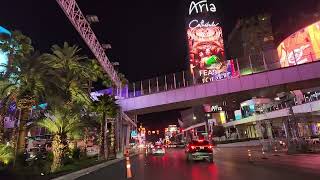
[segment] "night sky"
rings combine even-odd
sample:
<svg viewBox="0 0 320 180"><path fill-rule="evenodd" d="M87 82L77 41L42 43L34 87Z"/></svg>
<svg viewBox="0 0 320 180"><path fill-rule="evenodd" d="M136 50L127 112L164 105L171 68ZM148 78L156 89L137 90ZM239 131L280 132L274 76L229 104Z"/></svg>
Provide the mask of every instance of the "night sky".
<svg viewBox="0 0 320 180"><path fill-rule="evenodd" d="M112 49L107 53L111 61L116 61L120 62L120 72L124 73L131 82L164 74L188 69L187 59L187 55L184 12L182 0L137 0L133 1L107 0L77 0L84 14L95 14L99 17L100 23L93 25L93 29L96 33L101 43L112 43ZM92 55L71 24L65 16L55 0L3 0L1 3L0 16L0 25L12 30L16 29L20 30L32 39L34 47L42 52L48 52L52 44L61 44L65 41L79 45L87 56L92 57ZM318 0L222 0L224 15L224 35L226 38L239 18L265 12L272 13L275 17L275 24L281 24L289 14L295 14L302 10L312 10ZM165 117L176 121L177 112ZM157 119L163 119L160 114Z"/></svg>

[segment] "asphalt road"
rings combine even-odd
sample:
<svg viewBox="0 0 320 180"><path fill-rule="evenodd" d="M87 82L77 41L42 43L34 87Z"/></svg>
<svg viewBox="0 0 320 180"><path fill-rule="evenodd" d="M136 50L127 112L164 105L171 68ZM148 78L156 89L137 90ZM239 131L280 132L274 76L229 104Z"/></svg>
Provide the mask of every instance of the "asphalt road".
<svg viewBox="0 0 320 180"><path fill-rule="evenodd" d="M132 172L134 180L279 180L320 180L320 155L300 155L292 156L284 155L276 156L271 154L267 155L267 159L261 159L261 153L253 151L253 162L248 162L247 149L236 148L236 149L227 148L217 149L214 163L204 162L195 162L187 163L183 149L168 149L166 155L162 156L156 156L141 154L131 159ZM126 180L126 175L125 162L120 162L81 177L79 180Z"/></svg>

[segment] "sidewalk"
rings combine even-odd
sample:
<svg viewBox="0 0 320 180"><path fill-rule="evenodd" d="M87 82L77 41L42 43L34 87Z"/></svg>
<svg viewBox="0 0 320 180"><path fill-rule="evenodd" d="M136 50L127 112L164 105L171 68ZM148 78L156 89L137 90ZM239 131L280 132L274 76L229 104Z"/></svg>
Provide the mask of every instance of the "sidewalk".
<svg viewBox="0 0 320 180"><path fill-rule="evenodd" d="M91 173L100 169L114 164L122 161L126 158L124 157L123 157L116 159L112 160L99 164L86 168L81 170L64 175L53 179L51 180L74 180L80 177ZM135 156L138 154L133 154L129 156L131 157Z"/></svg>
<svg viewBox="0 0 320 180"><path fill-rule="evenodd" d="M248 147L261 146L261 141L259 140L253 140L251 141L240 142L225 144L219 144L216 146L220 148L231 147Z"/></svg>

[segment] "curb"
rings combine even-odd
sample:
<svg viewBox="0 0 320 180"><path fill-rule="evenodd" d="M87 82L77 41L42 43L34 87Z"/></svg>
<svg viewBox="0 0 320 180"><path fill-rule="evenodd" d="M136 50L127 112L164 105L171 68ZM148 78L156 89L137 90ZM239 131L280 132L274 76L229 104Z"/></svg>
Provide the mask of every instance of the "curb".
<svg viewBox="0 0 320 180"><path fill-rule="evenodd" d="M74 180L80 177L91 173L105 167L112 165L125 159L125 157L120 157L122 158L112 160L99 164L83 169L82 169L78 171L73 172L59 177L51 179L52 180L66 180L66 179L70 180ZM135 155L131 155L131 157L136 155L138 154L133 154Z"/></svg>

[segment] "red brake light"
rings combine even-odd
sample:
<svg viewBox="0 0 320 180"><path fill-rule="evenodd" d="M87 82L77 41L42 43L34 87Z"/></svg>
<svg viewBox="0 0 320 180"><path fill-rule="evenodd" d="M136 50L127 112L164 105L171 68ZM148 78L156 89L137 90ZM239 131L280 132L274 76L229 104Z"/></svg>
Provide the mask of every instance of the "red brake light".
<svg viewBox="0 0 320 180"><path fill-rule="evenodd" d="M191 149L195 149L195 146L191 146Z"/></svg>
<svg viewBox="0 0 320 180"><path fill-rule="evenodd" d="M209 145L209 149L212 149L214 147L211 145Z"/></svg>

